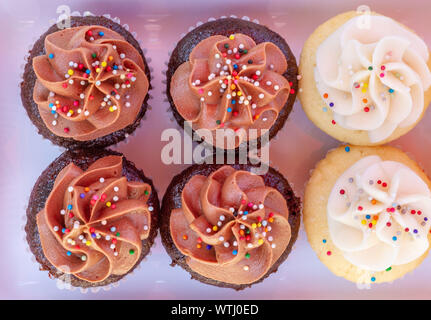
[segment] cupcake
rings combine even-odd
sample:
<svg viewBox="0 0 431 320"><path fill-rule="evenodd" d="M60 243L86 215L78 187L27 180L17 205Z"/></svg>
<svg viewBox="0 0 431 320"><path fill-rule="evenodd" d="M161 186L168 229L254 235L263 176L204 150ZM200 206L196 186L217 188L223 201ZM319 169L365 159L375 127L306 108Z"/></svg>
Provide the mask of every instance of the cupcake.
<svg viewBox="0 0 431 320"><path fill-rule="evenodd" d="M191 125L193 132L208 144L221 149L235 149L242 145L260 147L264 136L268 139L272 138L283 126L291 110L296 97L297 85L297 67L295 58L286 42L281 36L264 26L245 20L234 18L221 18L203 24L186 34L177 44L170 57L167 73L167 95L175 118L180 126L184 126L185 121ZM221 132L220 136L216 140L216 132Z"/></svg>
<svg viewBox="0 0 431 320"><path fill-rule="evenodd" d="M84 17L70 17L72 27L60 30L55 24L36 41L31 51L25 69L21 86L22 101L28 115L42 136L53 143L70 149L81 148L106 147L124 139L137 128L148 107L147 105L150 75L149 69L142 51L136 39L122 26L102 16L88 16Z"/></svg>
<svg viewBox="0 0 431 320"><path fill-rule="evenodd" d="M30 249L42 269L48 271L50 276L68 282L73 286L82 288L104 286L117 282L133 270L149 252L157 233L159 206L158 197L151 180L119 153L108 150L101 150L93 152L69 151L64 153L48 166L38 179L31 194L27 210L27 223L25 228Z"/></svg>
<svg viewBox="0 0 431 320"><path fill-rule="evenodd" d="M301 54L299 70L302 77L300 82L301 92L299 96L304 111L313 123L335 139L356 145L381 145L398 138L412 129L422 118L431 100L431 80L429 51L424 41L407 27L387 17L373 13L364 17L352 11L338 15L319 26L307 40Z"/></svg>
<svg viewBox="0 0 431 320"><path fill-rule="evenodd" d="M356 146L352 147L341 146L329 152L326 157L317 164L306 187L304 200L303 219L309 242L321 261L336 275L359 284L390 282L412 271L421 263L428 253L430 237L431 193L431 182L421 168L403 152L396 148L387 146L375 147Z"/></svg>
<svg viewBox="0 0 431 320"><path fill-rule="evenodd" d="M240 290L262 281L272 273L276 272L281 263L287 258L297 237L300 223L300 199L296 197L289 184L282 175L272 168L265 174L260 176L253 173L254 165L194 165L174 177L165 194L162 202L161 225L162 243L172 259L172 266L178 265L190 273L191 277L206 284Z"/></svg>

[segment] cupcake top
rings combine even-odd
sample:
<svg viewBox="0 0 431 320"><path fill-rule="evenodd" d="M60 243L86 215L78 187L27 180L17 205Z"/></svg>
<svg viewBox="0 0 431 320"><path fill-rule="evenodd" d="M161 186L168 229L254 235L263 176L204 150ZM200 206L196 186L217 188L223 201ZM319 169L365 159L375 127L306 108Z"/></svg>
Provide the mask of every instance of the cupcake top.
<svg viewBox="0 0 431 320"><path fill-rule="evenodd" d="M233 34L228 37L220 35L214 35L203 40L196 45L190 54L189 59L177 68L171 80L170 92L174 103L180 115L187 121L192 122L193 130L204 129L211 130L215 139L215 129L232 129L224 132L235 136L235 144L226 146L228 149L235 148L245 141L249 141L248 129L257 129L257 134L253 139L260 137L267 130L271 128L288 99L291 85L283 75L288 67L286 58L280 49L271 42L265 42L258 44L249 36L242 34Z"/></svg>
<svg viewBox="0 0 431 320"><path fill-rule="evenodd" d="M378 156L373 155L361 159L343 173L336 182L329 197L327 207L329 232L334 245L340 249L344 257L352 264L363 269L375 272L389 270L392 266L401 265L414 261L425 253L429 247L428 234L430 229L431 201L431 193L428 186L412 169L401 163L393 161L384 161Z"/></svg>
<svg viewBox="0 0 431 320"><path fill-rule="evenodd" d="M51 264L64 273L71 274L80 279L93 283L101 282L111 275L125 275L137 262L141 254L143 240L149 236L151 225L151 214L152 208L147 203L151 193L151 186L141 182L127 181L126 177L122 176L122 156L107 156L96 160L85 172L71 162L56 177L52 191L46 201L44 209L37 214L37 224L41 244L44 254Z"/></svg>
<svg viewBox="0 0 431 320"><path fill-rule="evenodd" d="M314 71L317 88L323 99L333 113L333 122L346 129L353 130L362 130L368 132L370 142L377 143L386 139L398 128L407 127L412 125L419 120L424 110L424 92L431 86L431 74L427 64L429 57L428 49L423 40L410 30L388 17L372 15L365 17L358 17L352 18L335 31L319 45L316 54L316 66Z"/></svg>
<svg viewBox="0 0 431 320"><path fill-rule="evenodd" d="M79 141L86 141L98 138L124 128L134 122L140 110L149 89L149 82L145 73L145 65L142 57L136 49L115 31L101 26L81 26L62 30L49 34L45 39L45 55L38 56L33 59L33 68L37 78L33 93L33 98L46 127L57 136L72 138Z"/></svg>
<svg viewBox="0 0 431 320"><path fill-rule="evenodd" d="M186 262L192 270L205 277L219 281L236 284L250 284L262 278L279 258L285 250L291 238L291 229L288 221L289 211L285 199L279 191L273 188L265 186L263 178L246 171L237 170L229 166L223 166L208 176L194 175L186 184L181 195L182 207L172 210L170 220L170 230L173 241L176 246L186 257Z"/></svg>

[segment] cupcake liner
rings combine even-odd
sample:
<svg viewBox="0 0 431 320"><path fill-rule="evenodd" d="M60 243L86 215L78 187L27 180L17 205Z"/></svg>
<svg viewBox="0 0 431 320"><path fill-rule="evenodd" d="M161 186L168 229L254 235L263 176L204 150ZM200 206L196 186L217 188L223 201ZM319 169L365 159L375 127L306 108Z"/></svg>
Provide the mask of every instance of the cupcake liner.
<svg viewBox="0 0 431 320"><path fill-rule="evenodd" d="M117 143L106 147L107 148L117 146L123 143L127 144L129 140L130 136L134 136L137 130L138 130L142 127L142 123L147 119L148 111L152 111L152 106L150 105L154 97L150 92L155 89L154 82L154 67L151 65L152 61L151 57L147 57L148 49L143 46L143 42L135 31L131 31L128 24L121 24L121 21L119 17L112 17L109 13L104 14L100 15L122 26L125 30L129 31L138 43L145 57L146 63L150 72L149 83L150 81L150 86L148 90L147 108L144 116L143 116L135 130L130 134L125 133L125 138ZM26 52L24 56L24 62L20 66L20 71L19 75L20 79L23 79L25 68L28 62L28 58L35 42L39 39L40 35L33 37L30 45L26 48ZM52 25L61 21L60 16L56 18L51 19L46 23L42 23L42 30L48 30ZM70 17L79 17L96 16L90 11L84 11L82 14L78 11L74 11L70 13ZM55 147L60 148L61 152L67 150L67 148L53 143L51 140L41 137L43 140L48 140L51 145ZM32 124L33 129L39 137L38 128ZM21 90L21 80L18 84L19 89Z"/></svg>

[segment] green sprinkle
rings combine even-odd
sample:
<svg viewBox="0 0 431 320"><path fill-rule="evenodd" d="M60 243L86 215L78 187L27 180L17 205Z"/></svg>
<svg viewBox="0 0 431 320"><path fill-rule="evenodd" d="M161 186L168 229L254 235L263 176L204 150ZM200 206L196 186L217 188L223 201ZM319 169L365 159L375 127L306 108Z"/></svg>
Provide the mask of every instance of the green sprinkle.
<svg viewBox="0 0 431 320"><path fill-rule="evenodd" d="M248 53L248 51L249 50L245 49L243 51L244 54Z"/></svg>
<svg viewBox="0 0 431 320"><path fill-rule="evenodd" d="M246 253L245 256L248 260L250 258L250 254L248 253Z"/></svg>
<svg viewBox="0 0 431 320"><path fill-rule="evenodd" d="M95 54L94 52L92 55L92 58L96 58L97 56L96 52Z"/></svg>
<svg viewBox="0 0 431 320"><path fill-rule="evenodd" d="M117 231L116 236L119 237L120 235L119 231L118 233Z"/></svg>
<svg viewBox="0 0 431 320"><path fill-rule="evenodd" d="M130 255L132 255L136 252L132 249L130 249L129 252Z"/></svg>
<svg viewBox="0 0 431 320"><path fill-rule="evenodd" d="M149 194L149 191L147 190L145 190L144 194L147 195Z"/></svg>
<svg viewBox="0 0 431 320"><path fill-rule="evenodd" d="M391 271L392 269L392 267L389 267L385 270L387 271Z"/></svg>
<svg viewBox="0 0 431 320"><path fill-rule="evenodd" d="M226 49L229 48L229 44L225 43L227 44L224 44L224 46Z"/></svg>
<svg viewBox="0 0 431 320"><path fill-rule="evenodd" d="M370 66L369 65L368 70L372 71L370 70L373 70L373 68L374 67Z"/></svg>
<svg viewBox="0 0 431 320"><path fill-rule="evenodd" d="M221 120L217 120L216 122L219 126L221 124Z"/></svg>

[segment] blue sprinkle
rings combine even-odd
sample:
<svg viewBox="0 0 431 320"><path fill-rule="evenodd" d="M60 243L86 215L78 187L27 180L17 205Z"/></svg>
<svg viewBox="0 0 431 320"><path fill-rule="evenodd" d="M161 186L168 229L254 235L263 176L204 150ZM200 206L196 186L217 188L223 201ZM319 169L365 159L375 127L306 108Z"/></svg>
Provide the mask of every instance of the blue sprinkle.
<svg viewBox="0 0 431 320"><path fill-rule="evenodd" d="M248 215L249 212L248 211L244 211L243 214L244 215Z"/></svg>
<svg viewBox="0 0 431 320"><path fill-rule="evenodd" d="M50 59L53 59L54 58L54 54L52 53L50 53L49 56Z"/></svg>
<svg viewBox="0 0 431 320"><path fill-rule="evenodd" d="M231 100L231 103L234 104L237 102L235 100Z"/></svg>
<svg viewBox="0 0 431 320"><path fill-rule="evenodd" d="M210 245L206 245L206 249L209 250L213 247Z"/></svg>
<svg viewBox="0 0 431 320"><path fill-rule="evenodd" d="M393 241L396 241L397 239L396 235L395 237L394 235L392 238Z"/></svg>
<svg viewBox="0 0 431 320"><path fill-rule="evenodd" d="M104 32L100 31L99 34L99 36L104 36Z"/></svg>
<svg viewBox="0 0 431 320"><path fill-rule="evenodd" d="M227 112L232 112L232 108L228 107L230 108L227 108Z"/></svg>
<svg viewBox="0 0 431 320"><path fill-rule="evenodd" d="M87 69L86 72L88 74L90 74L91 70L89 69Z"/></svg>
<svg viewBox="0 0 431 320"><path fill-rule="evenodd" d="M426 217L425 216L424 221L428 221L428 218Z"/></svg>
<svg viewBox="0 0 431 320"><path fill-rule="evenodd" d="M348 146L346 146L345 149L346 152L349 152L350 151L350 147Z"/></svg>
<svg viewBox="0 0 431 320"><path fill-rule="evenodd" d="M55 105L52 103L50 103L49 106L51 108Z"/></svg>
<svg viewBox="0 0 431 320"><path fill-rule="evenodd" d="M96 238L96 234L94 233L91 234L92 238Z"/></svg>
<svg viewBox="0 0 431 320"><path fill-rule="evenodd" d="M324 112L327 112L328 109L325 107L323 109Z"/></svg>
<svg viewBox="0 0 431 320"><path fill-rule="evenodd" d="M68 210L71 210L73 207L70 203L67 207Z"/></svg>
<svg viewBox="0 0 431 320"><path fill-rule="evenodd" d="M322 242L325 243L328 241L325 239L324 238Z"/></svg>
<svg viewBox="0 0 431 320"><path fill-rule="evenodd" d="M115 64L113 67L114 70L117 70L118 68L117 64L116 66Z"/></svg>
<svg viewBox="0 0 431 320"><path fill-rule="evenodd" d="M372 217L370 215L366 215L366 219L370 219Z"/></svg>
<svg viewBox="0 0 431 320"><path fill-rule="evenodd" d="M72 253L69 251L67 251L67 255L70 256L71 256Z"/></svg>
<svg viewBox="0 0 431 320"><path fill-rule="evenodd" d="M374 282L375 282L376 278L375 277L371 277L371 281Z"/></svg>
<svg viewBox="0 0 431 320"><path fill-rule="evenodd" d="M54 114L57 112L54 110L52 110L51 113Z"/></svg>
<svg viewBox="0 0 431 320"><path fill-rule="evenodd" d="M80 196L81 198L85 198L85 194L83 193L81 193Z"/></svg>
<svg viewBox="0 0 431 320"><path fill-rule="evenodd" d="M334 105L334 103L332 102L328 105L331 107L335 106Z"/></svg>
<svg viewBox="0 0 431 320"><path fill-rule="evenodd" d="M235 64L233 65L234 69L237 69L239 67L237 66L239 65Z"/></svg>
<svg viewBox="0 0 431 320"><path fill-rule="evenodd" d="M237 255L238 251L237 250L233 250L232 253L233 255Z"/></svg>
<svg viewBox="0 0 431 320"><path fill-rule="evenodd" d="M414 233L418 233L418 230L416 229L414 229Z"/></svg>
<svg viewBox="0 0 431 320"><path fill-rule="evenodd" d="M394 88L393 90L392 88L388 90L390 92L388 93L393 93L394 92Z"/></svg>
<svg viewBox="0 0 431 320"><path fill-rule="evenodd" d="M64 228L62 228L62 233L65 233L66 229Z"/></svg>

